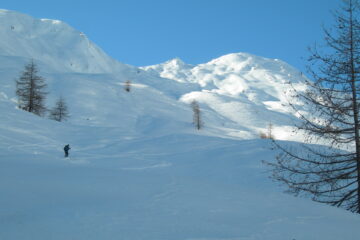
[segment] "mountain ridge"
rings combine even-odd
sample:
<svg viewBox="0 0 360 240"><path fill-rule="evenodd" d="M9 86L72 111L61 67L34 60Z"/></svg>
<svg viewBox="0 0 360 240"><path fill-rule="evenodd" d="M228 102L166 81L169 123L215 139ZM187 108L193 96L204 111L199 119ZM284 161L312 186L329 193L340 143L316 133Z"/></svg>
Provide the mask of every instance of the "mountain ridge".
<svg viewBox="0 0 360 240"><path fill-rule="evenodd" d="M123 71L126 65L121 63L113 59L106 54L97 46L87 38L85 34L73 28L64 22L58 20L44 19L37 19L25 14L4 9L0 11L0 21L2 21L0 28L0 54L8 56L19 56L36 59L46 64L51 65L53 69L62 72L105 73Z"/></svg>

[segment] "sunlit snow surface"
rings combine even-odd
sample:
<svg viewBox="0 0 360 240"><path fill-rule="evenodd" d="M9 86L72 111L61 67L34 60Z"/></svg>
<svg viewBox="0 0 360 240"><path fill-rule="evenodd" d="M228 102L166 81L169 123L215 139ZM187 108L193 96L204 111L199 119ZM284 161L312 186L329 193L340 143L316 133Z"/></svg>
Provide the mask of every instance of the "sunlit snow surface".
<svg viewBox="0 0 360 240"><path fill-rule="evenodd" d="M138 68L119 63L109 57L79 32L60 21L39 20L11 11L1 10L0 43L0 193L0 240L62 239L187 240L340 240L360 239L360 216L339 209L286 195L276 183L270 181L268 169L262 165L261 160L273 160L275 154L269 141L259 139L259 131L266 131L268 124L272 124L275 137L283 140L296 139L290 128L296 119L285 103L289 97L286 82L298 83L303 75L285 63L244 53L230 54L196 66L189 65L178 59L154 66ZM63 96L69 106L71 117L67 122L59 123L16 109L15 87L14 80L31 57L38 63L40 74L47 79L49 93L47 102L50 109L58 97ZM199 132L192 125L192 112L189 104L194 99L200 103L204 128ZM64 159L62 147L70 143L70 158ZM124 82L131 80L131 92L124 91Z"/></svg>

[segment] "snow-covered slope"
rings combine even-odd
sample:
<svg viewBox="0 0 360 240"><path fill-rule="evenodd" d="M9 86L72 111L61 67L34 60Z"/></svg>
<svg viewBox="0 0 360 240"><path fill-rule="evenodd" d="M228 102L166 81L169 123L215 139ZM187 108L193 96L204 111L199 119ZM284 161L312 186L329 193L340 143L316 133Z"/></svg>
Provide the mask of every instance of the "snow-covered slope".
<svg viewBox="0 0 360 240"><path fill-rule="evenodd" d="M46 120L16 109L10 104L1 102L0 110L7 114L1 118L0 131L0 188L2 195L0 199L0 239L12 240L45 239L59 240L68 239L86 240L107 239L150 240L219 240L279 240L298 239L355 240L360 237L359 216L340 209L285 195L267 177L267 172L260 160L270 160L274 155L267 140L233 140L215 137L207 137L192 133L174 133L156 137L151 133L139 133L130 135L117 127L82 126ZM64 160L62 148L65 143L71 143L70 158Z"/></svg>
<svg viewBox="0 0 360 240"><path fill-rule="evenodd" d="M74 29L62 21L45 19L36 19L24 14L12 11L4 10L0 10L0 55L7 56L18 56L32 58L47 64L52 68L61 72L69 71L73 72L92 73L105 73L123 70L125 66L106 55L105 53L87 38L85 34Z"/></svg>
<svg viewBox="0 0 360 240"><path fill-rule="evenodd" d="M59 21L35 19L23 14L1 9L0 44L0 231L0 239L12 240L39 239L58 239L195 240L280 240L301 239L354 240L360 238L360 217L340 209L314 203L307 199L299 199L283 194L279 188L267 178L268 173L260 161L273 159L275 155L268 141L259 139L259 131L265 131L269 123L273 124L275 138L290 139L289 129L296 118L284 105L288 97L286 81L298 84L303 75L284 62L242 53L230 54L196 66L189 65L176 58L160 65L137 68L120 63L110 58L78 31ZM50 109L58 97L62 96L68 104L71 117L67 122L58 123L17 109L14 80L30 59L34 59L48 85L47 105ZM194 99L200 103L204 128L198 132L192 125L192 113L189 104ZM62 148L66 144L71 144L70 159L64 159ZM131 80L131 92L125 92L123 84Z"/></svg>

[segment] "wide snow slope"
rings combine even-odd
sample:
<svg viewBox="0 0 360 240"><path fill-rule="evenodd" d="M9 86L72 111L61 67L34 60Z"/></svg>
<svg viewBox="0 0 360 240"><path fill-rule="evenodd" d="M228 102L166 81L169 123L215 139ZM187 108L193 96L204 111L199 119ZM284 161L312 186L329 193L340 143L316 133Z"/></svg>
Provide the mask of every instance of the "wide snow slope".
<svg viewBox="0 0 360 240"><path fill-rule="evenodd" d="M0 111L8 113L1 118L0 134L0 187L2 195L0 199L0 239L12 240L27 239L79 239L176 240L193 239L204 240L225 239L238 240L257 239L278 240L299 239L354 240L360 237L360 217L340 209L285 195L267 177L267 172L260 160L270 160L274 154L270 149L269 141L263 140L229 140L186 133L169 134L156 137L146 134L128 136L120 129L115 127L79 126L42 119L2 103ZM62 149L64 143L71 143L70 159L64 159Z"/></svg>
<svg viewBox="0 0 360 240"><path fill-rule="evenodd" d="M288 96L285 83L289 81L297 84L303 75L284 62L241 53L228 55L197 66L188 65L176 59L160 65L138 68L119 63L108 57L82 34L59 21L34 19L29 16L2 9L0 16L3 23L0 27L0 216L0 240L74 239L79 240L108 239L145 240L313 240L354 240L360 237L359 216L340 209L285 195L268 177L269 173L260 160L272 160L275 156L268 141L258 139L259 131L265 131L269 122L273 124L275 137L289 139L288 129L296 118L284 105ZM41 76L45 77L49 92L47 104L50 109L58 97L63 96L69 107L71 117L67 122L59 123L16 109L15 86L14 81L31 57L38 64ZM192 125L192 112L188 104L195 99L200 103L204 128L197 132ZM64 159L62 148L68 142L72 148L69 159ZM124 91L123 85L126 80L131 80L131 92Z"/></svg>
<svg viewBox="0 0 360 240"><path fill-rule="evenodd" d="M127 110L120 102L133 103L132 95L126 95L113 105L120 108L113 117L106 112L99 113L90 107L95 101L89 103L89 109L76 109L82 113L72 113L79 118L67 123L58 123L15 109L15 105L2 94L0 104L0 111L4 113L0 119L0 189L2 193L0 200L0 239L155 239L232 239L320 239L357 239L360 235L358 216L338 209L283 195L267 177L268 173L259 161L272 159L274 154L266 141L256 140L242 141L202 136L185 119L181 125L182 114L177 115L177 121L165 118L172 106L163 105L166 100L159 101L155 116L145 115L138 119L131 119L132 114L126 115ZM71 143L70 159L64 161L62 148L65 143ZM100 105L109 104L102 94L101 98L96 98ZM132 94L145 91L146 87L137 86ZM137 112L150 114L139 105ZM145 107L155 103L149 100ZM80 119L88 113L89 119ZM101 91L102 83L95 87ZM122 112L124 117L119 118L118 112ZM81 91L77 86L73 90Z"/></svg>

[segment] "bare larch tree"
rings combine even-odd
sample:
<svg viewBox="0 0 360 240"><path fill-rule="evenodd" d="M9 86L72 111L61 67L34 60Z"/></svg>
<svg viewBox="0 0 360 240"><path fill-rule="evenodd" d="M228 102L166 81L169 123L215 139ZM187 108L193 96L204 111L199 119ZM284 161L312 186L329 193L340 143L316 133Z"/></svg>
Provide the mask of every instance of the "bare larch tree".
<svg viewBox="0 0 360 240"><path fill-rule="evenodd" d="M304 103L302 111L298 111L303 124L298 126L299 132L305 133L306 143L295 149L279 143L275 143L282 151L275 162L270 164L273 168L273 177L286 184L290 192L297 194L311 195L313 200L344 208L353 212L360 213L360 141L359 137L360 69L360 39L359 4L358 0L343 0L341 7L338 11L334 12L335 22L333 29L324 29L325 43L320 53L315 46L311 48L308 68L312 79L306 81L307 90L302 92L296 91L297 99ZM324 143L328 147L320 147L317 143ZM298 106L290 103L296 110L300 110Z"/></svg>
<svg viewBox="0 0 360 240"><path fill-rule="evenodd" d="M201 118L201 114L200 107L197 101L196 102L195 100L191 102L191 106L193 113L193 123L196 129L199 130L203 127L203 124Z"/></svg>
<svg viewBox="0 0 360 240"><path fill-rule="evenodd" d="M54 108L50 111L49 118L53 120L61 122L68 119L69 118L69 114L67 105L63 97L60 97L57 101Z"/></svg>
<svg viewBox="0 0 360 240"><path fill-rule="evenodd" d="M37 115L42 116L46 110L45 103L46 96L47 92L45 92L46 84L44 78L38 75L38 69L36 65L32 59L29 64L25 65L25 68L20 77L16 81L16 94L18 98L19 109L20 108L26 111L31 112Z"/></svg>

